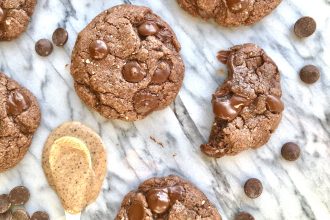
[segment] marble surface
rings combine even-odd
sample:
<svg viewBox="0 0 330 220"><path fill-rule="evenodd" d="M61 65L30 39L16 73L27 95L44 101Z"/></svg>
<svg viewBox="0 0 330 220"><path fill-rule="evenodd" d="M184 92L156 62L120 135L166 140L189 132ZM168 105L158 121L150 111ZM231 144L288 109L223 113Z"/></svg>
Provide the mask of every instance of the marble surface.
<svg viewBox="0 0 330 220"><path fill-rule="evenodd" d="M114 219L124 195L146 178L171 174L178 174L188 179L199 187L215 204L225 219L233 219L234 214L241 210L251 212L257 220L303 220L312 219L325 220L330 219L330 43L330 0L286 0L269 16L254 26L231 29L222 28L211 22L207 22L192 17L179 8L175 0L38 0L38 4L28 31L15 41L0 43L0 69L31 90L38 98L42 111L42 123L35 136L31 148L22 162L12 170L0 174L0 194L8 191L16 185L26 185L31 191L31 198L26 208L31 212L41 209L50 213L52 219L62 219L64 214L63 210L56 195L47 183L42 170L40 161L43 145L50 131L67 120L78 120L93 128L101 135L105 143L108 157L108 173L99 198L83 212L82 219L95 220ZM123 2L149 6L172 26L182 44L182 55L186 65L186 74L183 87L176 100L171 107L153 114L144 120L133 123L117 121L108 121L87 109L74 92L72 79L69 72L70 55L78 32L101 11ZM206 157L199 151L199 146L207 140L213 118L210 102L211 95L216 88L225 78L225 66L219 63L215 57L217 51L244 42L253 42L262 46L278 65L282 74L283 99L286 105L283 119L278 129L266 146L255 151L248 151L234 157L227 157L215 160ZM52 31L59 26L67 28L70 38L64 49L55 47L53 54L46 58L38 57L34 50L34 43L41 38L51 38ZM316 19L318 26L317 34L305 40L299 40L292 33L292 25L302 15L309 15ZM297 72L303 65L312 63L319 66L322 72L321 80L314 85L308 86L300 81ZM296 162L285 162L280 156L281 145L288 141L294 141L300 144L302 148L302 157ZM260 198L252 200L245 196L242 187L246 179L252 177L260 178L264 185L264 191ZM162 143L163 147L156 143L151 137Z"/></svg>

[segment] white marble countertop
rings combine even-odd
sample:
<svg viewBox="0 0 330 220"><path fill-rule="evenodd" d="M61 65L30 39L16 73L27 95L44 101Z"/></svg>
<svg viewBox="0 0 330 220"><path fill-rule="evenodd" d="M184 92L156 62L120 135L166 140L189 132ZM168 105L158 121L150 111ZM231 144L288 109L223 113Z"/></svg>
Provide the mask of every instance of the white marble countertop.
<svg viewBox="0 0 330 220"><path fill-rule="evenodd" d="M48 211L53 219L61 219L64 213L56 195L47 183L42 170L40 161L43 145L50 131L67 120L78 120L93 128L101 135L105 143L108 157L108 173L98 200L87 208L81 219L99 220L114 219L124 195L146 178L171 174L178 174L188 179L195 184L214 202L225 219L233 219L234 214L241 210L245 210L253 214L257 220L304 220L311 219L326 220L330 219L330 40L330 0L285 0L271 15L252 27L228 29L192 17L179 8L175 0L38 0L38 4L28 31L17 40L0 43L0 69L31 90L38 98L42 111L42 123L35 136L31 148L22 162L12 170L0 174L0 194L9 191L12 187L22 184L29 188L32 196L26 207L31 213L39 209ZM182 45L182 55L186 65L186 74L183 87L174 104L169 108L153 114L144 120L133 123L117 121L108 121L87 109L74 92L72 79L66 66L70 61L70 55L78 32L101 11L123 2L149 6L173 27ZM227 157L215 160L205 157L199 150L199 145L207 140L213 117L210 102L211 95L219 84L225 79L225 67L216 60L216 51L244 42L254 42L263 47L279 66L282 76L283 99L286 105L283 119L278 129L266 146L255 151L248 151L234 157ZM69 32L69 41L63 49L55 47L53 54L46 58L39 57L34 50L34 43L41 38L51 38L52 32L59 26L65 27ZM304 15L309 15L316 19L318 26L317 33L305 40L299 40L292 33L292 26L297 19ZM304 64L314 64L322 69L321 81L309 87L300 81L297 73ZM287 162L280 158L280 148L286 141L294 141L300 144L302 148L302 157L297 162ZM258 178L263 182L264 192L258 199L252 200L245 197L242 186L246 179L252 177ZM163 147L151 140L150 136L163 143Z"/></svg>

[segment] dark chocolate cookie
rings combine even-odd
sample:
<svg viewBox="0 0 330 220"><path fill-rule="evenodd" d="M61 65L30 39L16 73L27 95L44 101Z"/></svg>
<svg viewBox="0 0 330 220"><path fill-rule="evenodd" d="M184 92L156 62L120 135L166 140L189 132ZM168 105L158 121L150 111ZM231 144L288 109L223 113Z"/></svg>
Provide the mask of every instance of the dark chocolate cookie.
<svg viewBox="0 0 330 220"><path fill-rule="evenodd" d="M213 18L220 25L228 27L244 25L251 25L257 22L270 13L281 3L281 0L177 0L180 6L194 16L199 16L205 19Z"/></svg>
<svg viewBox="0 0 330 220"><path fill-rule="evenodd" d="M115 220L145 220L158 219L177 220L198 219L217 220L221 220L221 217L216 209L209 201L203 193L190 183L174 175L161 178L152 178L142 183L136 191L132 191L126 195L122 203L121 208Z"/></svg>
<svg viewBox="0 0 330 220"><path fill-rule="evenodd" d="M0 0L0 41L5 41L11 40L17 37L26 30L29 23L35 7L37 0Z"/></svg>
<svg viewBox="0 0 330 220"><path fill-rule="evenodd" d="M33 135L40 123L40 110L36 98L27 89L22 87L16 82L0 72L0 172L5 171L19 163L27 152L30 145Z"/></svg>
<svg viewBox="0 0 330 220"><path fill-rule="evenodd" d="M119 5L100 14L79 34L72 55L71 73L74 79L76 92L85 103L105 117L111 119L121 119L131 121L142 119L153 111L162 109L169 105L175 98L182 84L184 73L184 64L179 54L180 46L173 31L166 22L152 12L149 8L131 5Z"/></svg>
<svg viewBox="0 0 330 220"><path fill-rule="evenodd" d="M228 78L215 92L212 99L213 109L215 115L215 119L209 139L209 143L201 146L202 151L209 156L216 157L221 157L225 155L234 155L244 150L251 148L257 148L267 143L271 135L277 127L281 119L284 106L281 100L280 74L276 65L261 48L253 44L246 44L233 47L228 51L220 51L217 58L228 66Z"/></svg>

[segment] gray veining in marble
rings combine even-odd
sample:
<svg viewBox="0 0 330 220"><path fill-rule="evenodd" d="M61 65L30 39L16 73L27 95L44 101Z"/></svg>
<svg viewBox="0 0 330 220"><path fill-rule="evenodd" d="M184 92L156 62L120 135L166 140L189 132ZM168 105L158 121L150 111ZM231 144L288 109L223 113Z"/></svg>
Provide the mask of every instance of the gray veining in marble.
<svg viewBox="0 0 330 220"><path fill-rule="evenodd" d="M207 22L192 17L179 8L175 0L38 0L38 4L28 31L15 41L0 43L0 69L28 88L37 96L42 108L42 123L35 136L31 148L22 162L12 170L0 174L0 194L8 191L14 186L21 184L28 186L33 196L27 206L30 213L39 209L48 211L51 215L51 219L61 219L64 213L56 195L49 187L45 179L40 162L43 144L51 130L63 122L70 120L78 120L95 129L102 137L107 147L108 165L108 174L100 195L96 202L89 206L83 214L82 220L114 219L124 195L148 177L175 174L183 176L198 186L215 204L225 219L233 219L234 214L240 210L250 211L257 220L330 220L330 19L330 2L325 0L286 0L269 16L254 26L231 29L222 28L211 22ZM149 6L172 26L182 44L182 55L186 65L186 74L183 87L172 107L153 114L144 120L133 123L117 121L107 121L85 107L74 92L72 80L67 66L70 62L70 54L78 32L101 11L123 2ZM234 157L227 157L216 160L205 157L199 150L199 145L207 140L213 118L210 103L211 94L225 78L225 67L215 59L216 51L244 42L252 42L261 45L278 65L282 74L283 99L286 105L283 119L278 129L266 146L255 151L248 151ZM46 58L38 57L34 51L34 43L41 38L51 38L52 31L59 26L65 27L69 32L70 39L64 49L56 47L52 55ZM302 15L309 15L316 19L318 26L317 33L308 39L299 40L292 33L292 25ZM322 72L321 81L308 87L300 81L297 72L303 65L312 63L319 66ZM287 162L280 158L280 146L287 141L294 141L302 145L302 156L297 162ZM264 182L264 191L260 198L252 200L245 196L242 187L246 179L255 176ZM150 136L163 143L164 148L152 140Z"/></svg>

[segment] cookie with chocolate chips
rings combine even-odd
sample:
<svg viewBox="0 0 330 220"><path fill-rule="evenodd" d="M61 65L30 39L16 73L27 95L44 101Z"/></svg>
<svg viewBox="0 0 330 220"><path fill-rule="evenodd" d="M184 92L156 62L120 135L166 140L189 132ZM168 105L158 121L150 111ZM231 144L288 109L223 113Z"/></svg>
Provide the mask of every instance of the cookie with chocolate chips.
<svg viewBox="0 0 330 220"><path fill-rule="evenodd" d="M174 100L182 84L184 73L184 64L179 54L180 46L175 34L166 22L152 12L149 8L124 4L109 9L97 16L78 36L72 55L71 73L74 79L75 88L78 95L88 106L97 111L106 118L133 121L142 119L152 112L166 107Z"/></svg>
<svg viewBox="0 0 330 220"><path fill-rule="evenodd" d="M190 183L180 178L180 177L171 175L163 178L152 178L142 183L138 189L127 194L123 201L119 212L115 220L133 220L156 219L181 220L196 219L221 220L221 217L216 208L209 201L203 193Z"/></svg>
<svg viewBox="0 0 330 220"><path fill-rule="evenodd" d="M0 0L0 41L6 41L11 40L17 37L26 30L29 23L35 7L37 0Z"/></svg>
<svg viewBox="0 0 330 220"><path fill-rule="evenodd" d="M201 146L202 151L209 156L214 157L221 157L225 155L234 155L250 148L254 149L266 144L280 122L284 108L284 104L281 100L282 93L280 83L280 74L276 65L261 48L253 44L245 44L230 48L228 51L220 51L217 59L227 65L228 71L228 77L225 81L216 91L213 95L212 102L215 117L208 143Z"/></svg>
<svg viewBox="0 0 330 220"><path fill-rule="evenodd" d="M245 25L251 25L257 22L272 12L281 2L281 0L177 0L180 6L185 10L194 16L198 16L207 19L213 18L218 24L222 26L229 27Z"/></svg>
<svg viewBox="0 0 330 220"><path fill-rule="evenodd" d="M3 172L13 167L20 162L28 150L29 146L30 146L33 135L40 123L40 111L38 103L36 99L31 92L21 86L16 82L0 72L0 172Z"/></svg>

